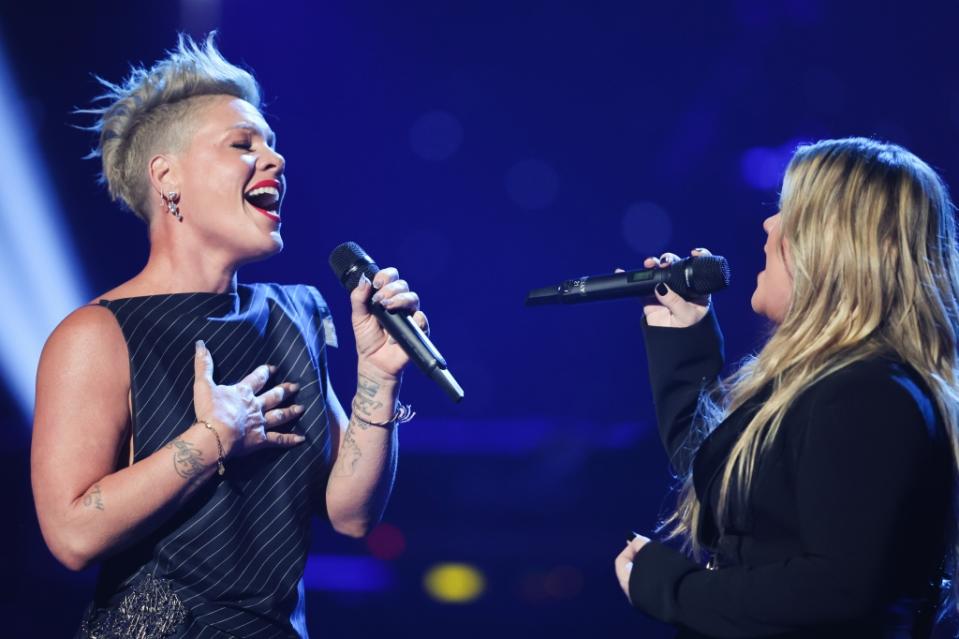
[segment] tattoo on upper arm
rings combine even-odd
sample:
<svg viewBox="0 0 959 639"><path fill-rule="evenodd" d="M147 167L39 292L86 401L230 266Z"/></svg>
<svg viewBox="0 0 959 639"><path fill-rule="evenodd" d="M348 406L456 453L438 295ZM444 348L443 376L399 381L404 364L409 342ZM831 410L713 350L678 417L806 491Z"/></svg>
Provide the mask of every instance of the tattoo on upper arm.
<svg viewBox="0 0 959 639"><path fill-rule="evenodd" d="M83 506L90 508L95 508L101 511L105 509L99 484L94 484L84 497L83 500Z"/></svg>
<svg viewBox="0 0 959 639"><path fill-rule="evenodd" d="M381 384L372 379L359 373L358 378L357 392L354 399L353 406L353 410L360 412L364 416L369 417L375 410L382 407L383 403L375 399L376 395L380 388Z"/></svg>
<svg viewBox="0 0 959 639"><path fill-rule="evenodd" d="M173 459L174 463L174 468L178 475L185 479L189 479L203 473L205 469L203 462L202 452L196 449L194 445L177 437L165 447L174 449Z"/></svg>

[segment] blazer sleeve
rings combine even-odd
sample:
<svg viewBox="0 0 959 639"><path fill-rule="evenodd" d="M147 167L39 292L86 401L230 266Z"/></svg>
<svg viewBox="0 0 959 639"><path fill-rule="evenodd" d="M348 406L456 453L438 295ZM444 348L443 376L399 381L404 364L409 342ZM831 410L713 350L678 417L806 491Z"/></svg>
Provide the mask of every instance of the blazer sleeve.
<svg viewBox="0 0 959 639"><path fill-rule="evenodd" d="M911 499L916 497L921 470L933 458L935 426L910 392L889 377L880 379L847 380L845 384L832 384L812 397L808 421L797 442L796 495L803 553L776 564L726 567L708 571L676 551L655 541L645 545L635 558L629 586L632 604L655 618L716 637L756 637L868 618L881 608L892 584L897 541Z"/></svg>
<svg viewBox="0 0 959 639"><path fill-rule="evenodd" d="M648 358L649 374L660 437L675 473L681 476L687 473L698 442L693 436L693 421L700 394L717 379L724 363L723 338L714 310L711 306L706 316L693 326L683 328L651 327L643 320L643 332Z"/></svg>

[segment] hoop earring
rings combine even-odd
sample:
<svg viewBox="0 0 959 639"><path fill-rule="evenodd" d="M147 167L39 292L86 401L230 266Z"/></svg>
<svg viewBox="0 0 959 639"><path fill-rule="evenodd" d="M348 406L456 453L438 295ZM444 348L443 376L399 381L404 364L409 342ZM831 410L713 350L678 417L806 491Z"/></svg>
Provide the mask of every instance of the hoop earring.
<svg viewBox="0 0 959 639"><path fill-rule="evenodd" d="M183 217L178 206L179 194L175 191L171 191L164 195L160 194L162 199L168 208L168 212L178 219L179 222L183 223Z"/></svg>

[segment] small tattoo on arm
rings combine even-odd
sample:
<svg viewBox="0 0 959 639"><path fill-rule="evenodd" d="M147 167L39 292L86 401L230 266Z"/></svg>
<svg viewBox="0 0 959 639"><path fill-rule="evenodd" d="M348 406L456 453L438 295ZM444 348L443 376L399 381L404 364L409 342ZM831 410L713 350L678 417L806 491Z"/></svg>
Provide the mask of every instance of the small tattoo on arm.
<svg viewBox="0 0 959 639"><path fill-rule="evenodd" d="M355 472L356 467L362 456L362 452L359 446L353 437L352 430L355 420L351 419L347 428L334 472L335 476L352 476Z"/></svg>
<svg viewBox="0 0 959 639"><path fill-rule="evenodd" d="M101 511L104 510L104 505L101 490L99 484L94 484L93 486L83 498L83 505L89 508L91 507Z"/></svg>
<svg viewBox="0 0 959 639"><path fill-rule="evenodd" d="M381 384L359 373L358 378L357 392L354 399L353 405L353 409L365 417L370 417L372 412L382 407L383 403L375 399L376 395L380 388Z"/></svg>
<svg viewBox="0 0 959 639"><path fill-rule="evenodd" d="M203 473L205 469L203 462L202 453L191 443L183 440L178 437L169 443L166 447L174 449L173 462L174 460L174 468L178 475L185 479L189 479Z"/></svg>
<svg viewBox="0 0 959 639"><path fill-rule="evenodd" d="M361 416L368 418L371 417L372 413L383 406L383 403L379 401L366 398L359 394L357 394L353 403L353 410L359 412Z"/></svg>
<svg viewBox="0 0 959 639"><path fill-rule="evenodd" d="M372 379L360 373L358 376L358 384L357 393L371 399L374 398L381 385Z"/></svg>

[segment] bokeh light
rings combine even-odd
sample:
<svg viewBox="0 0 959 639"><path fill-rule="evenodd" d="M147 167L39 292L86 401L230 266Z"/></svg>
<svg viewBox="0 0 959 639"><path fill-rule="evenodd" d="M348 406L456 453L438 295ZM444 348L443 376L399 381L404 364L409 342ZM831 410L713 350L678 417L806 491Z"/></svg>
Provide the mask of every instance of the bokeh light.
<svg viewBox="0 0 959 639"><path fill-rule="evenodd" d="M578 596L583 593L584 578L581 570L573 566L565 565L560 565L545 571L534 571L526 573L521 577L518 587L518 596L529 604L546 604L569 600Z"/></svg>
<svg viewBox="0 0 959 639"><path fill-rule="evenodd" d="M385 523L381 523L373 529L366 538L367 547L372 555L378 559L385 560L393 560L402 555L406 548L406 540L404 535L399 528L391 524Z"/></svg>
<svg viewBox="0 0 959 639"><path fill-rule="evenodd" d="M392 586L394 579L389 565L379 560L367 557L321 554L309 554L304 570L304 584L307 590L342 592L370 592L386 590Z"/></svg>
<svg viewBox="0 0 959 639"><path fill-rule="evenodd" d="M579 595L583 589L583 576L580 570L572 566L557 566L548 572L545 576L544 583L545 591L550 597L560 600L573 598Z"/></svg>
<svg viewBox="0 0 959 639"><path fill-rule="evenodd" d="M436 600L443 603L456 604L462 604L472 602L481 596L486 586L484 576L478 569L471 565L463 563L442 563L434 566L428 570L424 578L424 586L429 595Z"/></svg>

